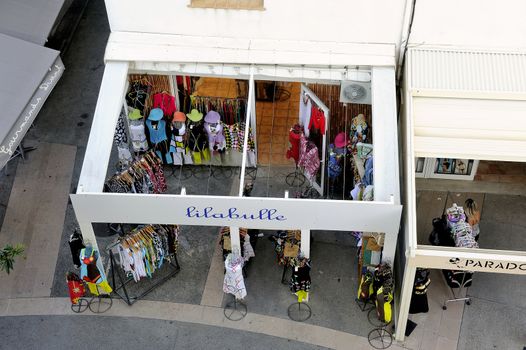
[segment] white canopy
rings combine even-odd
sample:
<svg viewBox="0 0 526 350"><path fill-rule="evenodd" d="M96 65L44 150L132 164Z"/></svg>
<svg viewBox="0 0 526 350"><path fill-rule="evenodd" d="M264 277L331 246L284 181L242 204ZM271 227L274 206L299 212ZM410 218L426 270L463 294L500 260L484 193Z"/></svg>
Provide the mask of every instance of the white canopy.
<svg viewBox="0 0 526 350"><path fill-rule="evenodd" d="M0 86L0 105L2 109L0 116L0 169L7 163L26 133L50 93L63 72L64 68L59 56L59 52L34 44L2 34L0 34L0 75L2 79Z"/></svg>

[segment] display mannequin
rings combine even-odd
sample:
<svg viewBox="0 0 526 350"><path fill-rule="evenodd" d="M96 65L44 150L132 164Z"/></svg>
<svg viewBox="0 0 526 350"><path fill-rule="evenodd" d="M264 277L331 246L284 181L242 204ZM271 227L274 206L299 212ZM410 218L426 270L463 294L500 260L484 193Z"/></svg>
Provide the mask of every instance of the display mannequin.
<svg viewBox="0 0 526 350"><path fill-rule="evenodd" d="M186 145L184 137L186 133L186 115L181 112L174 112L173 119L171 127L170 154L171 152L173 159L173 164L179 165L183 163L183 156L186 152Z"/></svg>
<svg viewBox="0 0 526 350"><path fill-rule="evenodd" d="M173 162L172 158L169 152L169 141L168 136L170 133L170 127L168 123L163 119L163 111L159 108L155 108L150 111L148 118L145 123L147 127L145 131L150 142L151 146L155 151L158 157L162 159L163 163L168 164L172 164Z"/></svg>
<svg viewBox="0 0 526 350"><path fill-rule="evenodd" d="M187 125L188 143L189 150L192 152L193 160L194 164L202 164L202 158L206 158L209 157L208 148L208 143L206 134L204 129L203 118L203 114L196 109L192 109L192 111L186 115L188 119Z"/></svg>
<svg viewBox="0 0 526 350"><path fill-rule="evenodd" d="M205 117L205 121L204 126L208 139L208 146L211 152L215 151L221 153L225 151L226 145L226 141L223 132L223 126L220 121L220 114L214 111L209 111Z"/></svg>
<svg viewBox="0 0 526 350"><path fill-rule="evenodd" d="M146 136L145 132L144 121L143 117L138 109L134 108L128 116L129 122L129 130L130 138L132 142L132 147L134 152L142 152L148 150L148 145Z"/></svg>

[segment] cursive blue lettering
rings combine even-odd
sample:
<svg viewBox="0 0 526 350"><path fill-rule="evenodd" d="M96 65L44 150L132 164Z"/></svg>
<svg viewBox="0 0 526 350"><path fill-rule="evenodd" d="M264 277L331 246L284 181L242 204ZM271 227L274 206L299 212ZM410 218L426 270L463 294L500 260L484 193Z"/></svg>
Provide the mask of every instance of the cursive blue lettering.
<svg viewBox="0 0 526 350"><path fill-rule="evenodd" d="M186 208L186 217L193 218L219 219L236 220L248 220L275 221L283 221L287 220L285 216L278 214L278 209L261 209L255 213L245 212L239 212L238 208L232 207L225 211L215 211L213 207L206 207L199 209L193 205Z"/></svg>
<svg viewBox="0 0 526 350"><path fill-rule="evenodd" d="M194 217L199 217L199 214L197 213L193 213L196 211L196 207L192 206L188 207L187 206L187 211L186 216L191 218Z"/></svg>
<svg viewBox="0 0 526 350"><path fill-rule="evenodd" d="M239 219L240 216L236 213L237 211L237 209L235 208L229 208L228 217L230 219Z"/></svg>

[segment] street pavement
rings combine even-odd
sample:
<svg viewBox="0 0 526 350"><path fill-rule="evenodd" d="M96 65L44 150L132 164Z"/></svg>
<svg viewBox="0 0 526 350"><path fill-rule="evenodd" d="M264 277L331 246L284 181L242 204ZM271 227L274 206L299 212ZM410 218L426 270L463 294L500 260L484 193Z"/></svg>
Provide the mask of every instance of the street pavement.
<svg viewBox="0 0 526 350"><path fill-rule="evenodd" d="M82 316L73 315L71 316L28 316L6 317L0 318L0 350L7 350L17 349L22 350L57 350L66 349L89 350L103 349L150 350L173 350L180 349L189 350L208 349L243 350L252 349L257 350L280 349L298 350L323 349L327 348L281 338L219 327L200 325L182 322L133 318L116 317Z"/></svg>

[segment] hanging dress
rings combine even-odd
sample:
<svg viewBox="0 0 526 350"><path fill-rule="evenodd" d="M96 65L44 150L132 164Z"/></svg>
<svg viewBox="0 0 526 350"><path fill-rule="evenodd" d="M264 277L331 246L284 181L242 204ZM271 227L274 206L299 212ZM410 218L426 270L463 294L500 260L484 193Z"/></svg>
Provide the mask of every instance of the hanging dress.
<svg viewBox="0 0 526 350"><path fill-rule="evenodd" d="M237 299L243 299L247 294L246 288L244 283L244 279L242 269L244 262L243 257L229 254L225 261L225 274L223 286L223 290L225 293L232 294Z"/></svg>

